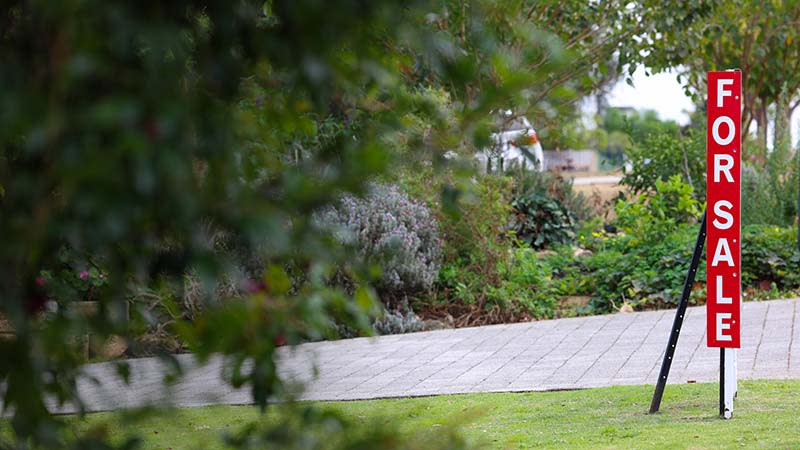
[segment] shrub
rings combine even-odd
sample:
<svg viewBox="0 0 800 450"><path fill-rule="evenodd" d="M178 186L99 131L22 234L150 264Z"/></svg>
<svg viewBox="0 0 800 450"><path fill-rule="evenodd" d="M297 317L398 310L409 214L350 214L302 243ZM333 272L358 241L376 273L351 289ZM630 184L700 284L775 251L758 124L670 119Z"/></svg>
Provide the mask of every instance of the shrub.
<svg viewBox="0 0 800 450"><path fill-rule="evenodd" d="M139 328L135 339L131 342L130 353L134 356L150 356L166 352L173 353L185 351L188 343L178 334L177 324L193 322L211 307L218 306L224 302L236 299L240 300L247 294L237 280L223 278L215 281L213 286L207 286L196 271L191 271L184 276L181 285L165 283L153 288L132 284L127 299L131 307L132 316L131 321Z"/></svg>
<svg viewBox="0 0 800 450"><path fill-rule="evenodd" d="M436 220L428 207L412 199L395 186L384 184L371 184L367 196L360 198L349 194L342 197L337 207L326 210L320 216L321 223L334 228L337 239L344 243L354 246L361 262L380 266L382 273L375 286L387 300L430 289L438 274L442 245Z"/></svg>
<svg viewBox="0 0 800 450"><path fill-rule="evenodd" d="M500 286L489 290L489 298L492 303L500 305L522 317L530 317L540 319L553 317L558 303L559 293L556 281L553 277L557 264L550 264L539 260L535 252L529 248L522 247L515 250L508 263L501 268L502 280Z"/></svg>
<svg viewBox="0 0 800 450"><path fill-rule="evenodd" d="M572 180L565 178L558 173L548 172L539 172L519 169L513 171L509 171L507 175L512 176L514 182L513 195L517 198L532 191L543 193L557 202L577 218L581 222L589 219L593 214L585 195L574 190Z"/></svg>
<svg viewBox="0 0 800 450"><path fill-rule="evenodd" d="M479 265L490 271L494 265L506 257L506 222L510 209L510 200L509 195L512 183L508 177L492 175L481 176L464 190L456 205L456 210L442 217L446 243L445 250L447 262L463 261L474 267Z"/></svg>
<svg viewBox="0 0 800 450"><path fill-rule="evenodd" d="M761 283L775 283L780 289L796 289L800 284L800 254L796 248L797 230L793 227L783 228L774 226L758 225L751 225L743 228L741 253L742 259L742 281L745 286L754 286Z"/></svg>
<svg viewBox="0 0 800 450"><path fill-rule="evenodd" d="M706 149L705 151L706 139L705 131L692 129L684 135L677 135L673 133L664 133L647 136L643 143L634 145L627 150L628 162L621 184L627 186L634 194L644 193L654 189L658 180L665 181L677 175L683 182L692 186L694 197L699 200L705 195Z"/></svg>
<svg viewBox="0 0 800 450"><path fill-rule="evenodd" d="M540 290L554 296L585 295L592 297L591 312L608 312L625 301L640 309L654 309L674 306L679 301L698 230L698 224L676 224L673 229L656 240L640 240L627 235L609 235L603 232L595 232L593 243L594 252L575 259L569 249L562 249L557 253L546 257L538 264L552 269L552 275ZM749 293L771 290L767 295L772 297L800 288L800 253L796 249L797 232L794 228L757 225L743 227L742 238L742 284ZM705 262L700 263L689 302L702 304L705 300ZM534 270L537 274L542 271L541 267Z"/></svg>
<svg viewBox="0 0 800 450"><path fill-rule="evenodd" d="M572 181L554 173L517 170L509 173L514 174L514 198L509 223L509 227L521 241L535 248L539 249L572 242L580 222L588 219L591 213L583 194L573 191Z"/></svg>
<svg viewBox="0 0 800 450"><path fill-rule="evenodd" d="M442 212L441 222L444 239L444 258L437 285L437 294L433 303L417 300L416 309L426 315L441 318L451 315L456 325L462 326L513 321L534 317L540 318L552 316L551 302L545 299L539 288L546 286L543 272L532 273L528 270L521 255L531 249L523 248L511 251L513 236L508 233L507 222L511 209L511 195L514 181L508 176L492 174L478 177L460 191L454 215Z"/></svg>
<svg viewBox="0 0 800 450"><path fill-rule="evenodd" d="M655 180L655 191L651 193L643 193L626 200L621 200L617 202L615 209L617 216L616 224L628 234L640 241L653 241L661 239L675 229L676 225L695 222L701 214L700 204L693 196L693 188L688 184L683 182L679 175L675 175L664 181L659 179Z"/></svg>
<svg viewBox="0 0 800 450"><path fill-rule="evenodd" d="M79 252L67 246L63 246L59 249L57 258L58 264L41 271L35 282L43 287L49 300L53 300L63 305L69 302L82 301L93 301L97 299L108 284L108 275L103 269L102 264L93 258Z"/></svg>
<svg viewBox="0 0 800 450"><path fill-rule="evenodd" d="M438 283L442 295L448 300L456 298L462 302L484 304L486 300L486 287L491 286L498 286L501 280L501 276L498 270L508 258L508 242L506 238L506 222L510 209L509 195L511 188L511 178L494 175L479 176L471 185L466 186L461 197L454 203L456 210L451 212L442 212L441 222L444 239L444 260Z"/></svg>
<svg viewBox="0 0 800 450"><path fill-rule="evenodd" d="M593 233L591 239L584 236L581 242L591 246L597 253L581 261L581 269L576 276L589 279L578 283L588 288L585 293L593 297L592 307L599 311L610 311L613 306L627 302L643 308L670 306L676 304L680 298L684 280L697 230L696 222L701 213L700 203L694 198L692 186L684 182L678 174L664 180L655 178L653 191L648 191L617 202L615 209L617 216L616 225L624 232L618 235L609 235L603 231ZM704 266L697 274L698 280L704 275Z"/></svg>
<svg viewBox="0 0 800 450"><path fill-rule="evenodd" d="M564 211L565 207L557 198L580 205L584 197L571 191L571 183L556 175L543 173L510 171L503 174L490 174L476 177L468 185L460 185L458 190L442 189L446 193L457 193L455 202L446 197L442 198L440 223L444 242L444 257L438 280L434 303L416 299L415 309L422 314L439 317L450 313L459 326L553 317L558 299L549 282L550 268L536 263L535 254L526 243L513 250L514 235L509 228L514 194L527 191L542 192L557 211ZM409 184L417 187L421 185L415 175ZM577 223L576 215L569 211L569 220ZM448 213L448 206L456 206L453 214ZM528 210L533 216L535 206L531 205ZM445 184L450 180L446 178L441 183Z"/></svg>
<svg viewBox="0 0 800 450"><path fill-rule="evenodd" d="M628 186L634 194L653 192L657 181L664 181L676 176L693 188L692 196L699 201L704 201L706 187L705 178L706 166L705 129L693 129L681 137L669 133L650 136L642 144L632 146L627 153L629 160L621 184ZM742 174L742 220L744 224L764 224L784 226L792 224L797 214L798 171L798 162L793 160L788 151L768 151L749 141L745 146L745 157Z"/></svg>
<svg viewBox="0 0 800 450"><path fill-rule="evenodd" d="M745 225L752 224L759 224L785 226L792 224L796 217L797 211L798 172L795 164L785 159L780 165L776 160L781 155L770 155L770 164L764 168L758 164L747 163L743 164L742 181L742 220Z"/></svg>
<svg viewBox="0 0 800 450"><path fill-rule="evenodd" d="M443 259L433 298L415 298L413 307L423 317L451 321L457 326L474 325L519 320L532 317L552 317L552 310L538 292L544 283L539 275L531 277L519 267L520 262L512 249L513 237L508 231L508 221L516 182L509 174L488 174L470 178L456 176L454 167L453 170L436 172L421 170L403 174L401 183L417 197L423 198L437 211L443 240Z"/></svg>
<svg viewBox="0 0 800 450"><path fill-rule="evenodd" d="M586 269L591 273L590 280L586 285L591 288L590 294L594 297L592 306L601 311L610 311L614 304L618 306L625 301L644 309L671 307L677 304L680 298L686 273L688 269L698 226L682 224L657 240L644 241L631 239L621 236L613 239L608 251L600 252L585 260ZM705 278L705 265L701 263L695 279L703 282ZM692 298L696 301L703 292L696 292Z"/></svg>
<svg viewBox="0 0 800 450"><path fill-rule="evenodd" d="M573 213L555 199L538 190L532 190L516 198L512 203L513 209L509 225L510 229L514 232L517 238L534 248L540 249L557 244L566 244L573 241L577 224L577 219Z"/></svg>
<svg viewBox="0 0 800 450"><path fill-rule="evenodd" d="M413 311L409 310L404 311L398 310L385 310L384 313L373 321L372 325L375 332L381 335L400 334L421 331L424 329L425 324Z"/></svg>

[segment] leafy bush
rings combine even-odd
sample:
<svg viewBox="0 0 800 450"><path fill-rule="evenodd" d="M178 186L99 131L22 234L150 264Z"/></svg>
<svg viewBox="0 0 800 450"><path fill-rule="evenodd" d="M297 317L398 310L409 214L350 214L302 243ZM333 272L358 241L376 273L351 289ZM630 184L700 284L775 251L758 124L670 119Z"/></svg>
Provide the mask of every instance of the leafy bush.
<svg viewBox="0 0 800 450"><path fill-rule="evenodd" d="M645 309L675 305L679 300L697 233L696 219L700 213L700 205L693 197L691 187L675 175L667 181L655 180L655 191L649 194L641 194L617 203L617 224L623 233L609 234L602 230L590 232L582 231L579 243L595 251L592 255L566 264L561 268L573 291L562 291L564 295L584 294L593 296L593 308L597 311L609 311L624 301ZM744 227L742 239L742 281L745 288L763 289L774 283L778 289L797 289L800 285L800 255L796 250L796 231L792 228L759 225ZM692 302L704 302L705 265L701 264L696 277L692 298Z"/></svg>
<svg viewBox="0 0 800 450"><path fill-rule="evenodd" d="M454 203L455 211L442 211L441 218L442 235L444 236L444 257L437 284L438 297L445 301L455 300L469 304L485 305L487 300L486 291L489 286L499 286L502 277L498 269L503 266L508 258L508 243L505 230L506 222L510 209L509 193L511 189L511 178L494 175L485 175L478 178L465 189L463 196Z"/></svg>
<svg viewBox="0 0 800 450"><path fill-rule="evenodd" d="M591 300L587 308L574 311L580 313L602 313L609 312L626 302L642 308L670 307L679 299L693 241L691 235L697 227L683 226L680 231L656 243L635 241L623 236L610 236L598 231L598 240L604 241L604 246L596 251L587 251L576 257L573 248L563 247L556 252L545 256L535 263L549 275L539 291L555 299L553 304L558 307L557 300L566 296L589 296Z"/></svg>
<svg viewBox="0 0 800 450"><path fill-rule="evenodd" d="M664 181L676 176L693 188L692 196L699 201L704 201L706 185L705 178L706 168L705 129L692 129L680 137L670 133L649 136L643 143L632 146L627 152L630 167L626 169L621 183L637 194L650 192L655 189L657 180ZM747 151L742 172L742 220L744 224L764 224L784 226L792 224L797 215L797 198L799 169L798 164L787 151L768 151L749 141L746 146Z"/></svg>
<svg viewBox="0 0 800 450"><path fill-rule="evenodd" d="M592 211L584 194L574 190L572 180L564 177L558 173L548 172L539 172L527 170L514 170L507 173L514 180L513 191L514 199L533 191L543 193L556 201L575 216L578 221L582 222L589 219L592 215Z"/></svg>
<svg viewBox="0 0 800 450"><path fill-rule="evenodd" d="M592 297L590 313L609 312L626 302L639 309L653 309L674 307L679 301L698 230L698 224L677 224L674 229L657 240L640 240L624 234L610 235L601 231L597 231L590 242L595 251L575 259L570 248L561 248L557 254L545 256L531 272L537 274L543 270L552 272L552 276L543 278L545 282L539 289L556 298L569 295L583 295ZM742 283L747 292L757 293L767 289L775 290L773 296L788 291L795 291L800 288L800 254L796 249L796 229L758 225L744 227L742 235ZM702 304L705 300L705 263L700 263L689 302Z"/></svg>
<svg viewBox="0 0 800 450"><path fill-rule="evenodd" d="M175 353L185 351L187 347L185 340L178 334L177 327L182 323L190 323L198 318L210 308L235 299L241 301L247 294L256 291L258 284L254 282L244 283L228 278L220 278L210 288L194 270L183 277L182 283L176 285L165 283L159 286L150 288L138 285L131 286L131 291L127 298L133 315L132 320L141 329L131 343L130 352L133 356L149 356L164 353Z"/></svg>
<svg viewBox="0 0 800 450"><path fill-rule="evenodd" d="M380 266L383 272L376 285L380 293L391 298L398 298L404 295L429 290L438 275L442 244L439 234L437 221L428 207L412 199L395 186L384 184L370 184L368 194L362 198L349 194L343 196L337 207L326 210L320 216L320 221L327 226L333 227L338 240L356 248L357 254L363 262Z"/></svg>
<svg viewBox="0 0 800 450"><path fill-rule="evenodd" d="M612 307L627 302L644 309L649 309L674 306L679 301L698 229L697 225L682 225L657 240L644 241L631 239L622 236L613 238L608 251L600 252L585 259L585 266L590 274L590 282L584 283L589 289L586 294L593 296L593 308L602 311L610 311ZM705 266L701 265L696 276L696 280L704 280ZM693 298L698 299L702 292L696 292Z"/></svg>
<svg viewBox="0 0 800 450"><path fill-rule="evenodd" d="M605 231L597 233L602 245L593 240L596 250L601 250L582 263L590 281L582 283L590 288L586 293L593 296L593 307L600 311L609 311L613 306L626 302L646 308L669 306L676 304L680 298L684 280L697 230L697 220L701 214L701 204L694 198L692 186L684 182L678 174L664 180L657 178L654 182L654 189L617 202L615 209L617 215L616 224L623 233L609 236ZM697 280L703 277L704 267L698 271Z"/></svg>
<svg viewBox="0 0 800 450"><path fill-rule="evenodd" d="M654 189L658 180L665 181L677 175L683 182L692 186L695 198L699 200L705 196L706 149L706 136L704 130L697 130L691 129L684 135L678 135L671 132L649 135L641 142L631 146L627 151L629 167L625 169L621 184L630 188L634 194L644 193Z"/></svg>
<svg viewBox="0 0 800 450"><path fill-rule="evenodd" d="M523 282L519 283L510 280L514 267L514 256L509 250L512 240L507 231L507 220L511 207L510 196L513 184L510 177L498 175L485 175L477 178L465 190L465 195L456 203L457 209L454 214L443 213L441 220L444 239L444 261L438 277L436 302L432 304L417 303L417 309L422 311L433 308L432 315L451 314L456 320L457 325L472 325L516 320L536 314L528 307L532 305L524 296L530 293L534 283ZM546 318L546 313L538 316Z"/></svg>
<svg viewBox="0 0 800 450"><path fill-rule="evenodd" d="M678 224L693 223L698 219L701 213L700 204L693 196L693 188L682 181L679 175L674 175L666 181L655 179L655 192L642 193L627 200L618 200L615 209L617 215L616 224L628 234L640 241L651 241L658 240L672 232Z"/></svg>
<svg viewBox="0 0 800 450"><path fill-rule="evenodd" d="M541 319L554 317L559 297L553 278L553 266L546 263L542 263L534 251L529 248L522 247L516 249L506 265L501 268L502 281L499 287L489 290L488 297L493 304L503 305L507 309L513 310L519 316Z"/></svg>
<svg viewBox="0 0 800 450"><path fill-rule="evenodd" d="M478 177L476 181L468 186L452 214L444 214L442 221L442 227L445 238L445 262L462 264L482 274L489 281L494 281L495 265L506 258L507 244L505 227L510 208L509 194L512 186L511 178L502 176L487 175Z"/></svg>
<svg viewBox="0 0 800 450"><path fill-rule="evenodd" d="M540 191L532 190L515 199L512 203L512 212L509 227L515 234L517 238L534 248L540 249L557 244L566 244L573 241L577 224L577 219L573 213L555 199Z"/></svg>
<svg viewBox="0 0 800 450"><path fill-rule="evenodd" d="M58 252L57 265L42 270L37 278L36 283L43 287L49 300L53 300L63 305L69 302L80 301L92 301L98 298L108 283L108 275L103 269L101 264L92 258L85 256L64 245Z"/></svg>
<svg viewBox="0 0 800 450"><path fill-rule="evenodd" d="M758 283L775 283L780 289L796 289L800 284L800 254L796 248L797 231L795 227L784 228L765 225L751 225L743 228L741 252L742 260L742 283L746 286L754 286Z"/></svg>
<svg viewBox="0 0 800 450"><path fill-rule="evenodd" d="M786 226L792 224L797 216L798 172L796 164L788 160L778 161L779 155L768 155L770 161L767 166L750 163L743 164L742 179L742 221L745 225L750 224L760 224Z"/></svg>
<svg viewBox="0 0 800 450"><path fill-rule="evenodd" d="M535 248L539 249L572 242L580 221L588 219L591 214L584 195L573 190L572 181L554 173L517 170L509 173L514 176L514 198L512 202L512 213L509 220L509 229L523 242Z"/></svg>
<svg viewBox="0 0 800 450"><path fill-rule="evenodd" d="M515 194L529 192L558 213L564 214L569 223L563 231L565 238L553 239L549 229L536 235L547 236L545 245L571 241L578 222L577 214L565 204L584 214L584 198L572 190L571 182L557 175L544 173L510 171L504 175L490 174L475 178L472 183L461 187L464 194L453 203L449 203L447 198L435 203L428 196L428 201L440 207L440 221L444 244L444 257L438 280L434 302L416 299L415 309L422 314L440 317L445 314L453 315L457 325L472 325L554 316L558 298L550 288L548 267L535 264L535 254L524 241L517 241L519 247L511 251L515 238L509 219L514 220L513 199ZM540 212L536 204L526 203L526 211L533 221ZM420 189L419 175L412 175L407 182L424 196L424 189ZM448 213L447 207L454 204L456 208L453 214ZM546 229L554 219L546 217ZM446 183L450 180L445 177L436 181ZM522 210L524 200L516 203Z"/></svg>

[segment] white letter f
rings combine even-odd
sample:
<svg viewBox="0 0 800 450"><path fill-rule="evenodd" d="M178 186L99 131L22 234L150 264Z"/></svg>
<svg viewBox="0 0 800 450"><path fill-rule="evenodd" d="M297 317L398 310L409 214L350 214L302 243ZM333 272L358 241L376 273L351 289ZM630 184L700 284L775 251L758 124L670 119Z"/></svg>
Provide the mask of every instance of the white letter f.
<svg viewBox="0 0 800 450"><path fill-rule="evenodd" d="M725 86L733 84L734 80L732 79L718 79L717 92L717 107L722 107L723 103L724 97L732 96L732 90L726 90Z"/></svg>

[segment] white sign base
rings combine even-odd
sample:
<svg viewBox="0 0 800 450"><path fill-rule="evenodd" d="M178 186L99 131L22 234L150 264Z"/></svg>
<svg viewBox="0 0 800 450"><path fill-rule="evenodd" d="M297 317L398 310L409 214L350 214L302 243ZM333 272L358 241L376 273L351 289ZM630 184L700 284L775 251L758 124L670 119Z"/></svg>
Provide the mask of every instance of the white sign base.
<svg viewBox="0 0 800 450"><path fill-rule="evenodd" d="M722 358L723 358L722 371L722 389L720 401L722 402L721 407L721 414L724 419L731 419L734 407L734 400L738 390L737 349L729 348L724 348Z"/></svg>

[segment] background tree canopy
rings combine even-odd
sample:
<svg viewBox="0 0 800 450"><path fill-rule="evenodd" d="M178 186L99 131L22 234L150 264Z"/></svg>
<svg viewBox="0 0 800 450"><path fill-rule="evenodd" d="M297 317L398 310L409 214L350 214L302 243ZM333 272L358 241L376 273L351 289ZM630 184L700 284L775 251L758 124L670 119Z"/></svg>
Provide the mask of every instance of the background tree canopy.
<svg viewBox="0 0 800 450"><path fill-rule="evenodd" d="M705 88L705 72L713 70L742 69L744 93L742 123L746 131L754 120L757 125L757 148L752 148L751 156L763 160L767 141L768 111L771 106L775 108L775 143L788 146L788 121L800 102L800 46L798 42L800 26L800 4L794 1L775 0L764 2L745 0L730 0L722 2L697 2L689 8L681 2L668 2L663 8L655 8L647 13L653 26L638 38L642 45L637 60L656 71L660 71L675 67L681 67L680 79L684 82L687 92L700 101Z"/></svg>

